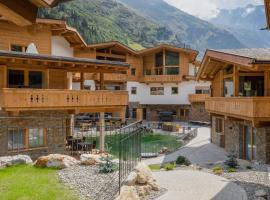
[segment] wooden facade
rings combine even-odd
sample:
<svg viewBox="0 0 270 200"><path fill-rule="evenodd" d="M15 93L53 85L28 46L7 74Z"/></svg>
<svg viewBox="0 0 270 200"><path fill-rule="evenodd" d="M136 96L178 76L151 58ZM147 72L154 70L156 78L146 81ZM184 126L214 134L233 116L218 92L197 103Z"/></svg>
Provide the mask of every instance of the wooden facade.
<svg viewBox="0 0 270 200"><path fill-rule="evenodd" d="M269 131L270 121L270 93L269 74L270 70L269 66L270 62L270 51L267 49L240 49L236 50L225 50L221 51L207 50L202 63L197 78L201 80L208 80L212 82L211 91L211 97L205 99L205 108L210 113L212 120L212 128L211 141L216 144L224 148L230 152L235 152L239 158L250 160L257 160L268 163L270 162L270 145L269 141L270 135Z"/></svg>

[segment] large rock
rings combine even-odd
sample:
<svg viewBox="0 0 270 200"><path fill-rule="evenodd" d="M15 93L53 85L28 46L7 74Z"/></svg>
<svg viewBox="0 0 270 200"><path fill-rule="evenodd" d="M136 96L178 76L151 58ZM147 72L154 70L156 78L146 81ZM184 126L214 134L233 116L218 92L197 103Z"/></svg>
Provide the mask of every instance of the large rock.
<svg viewBox="0 0 270 200"><path fill-rule="evenodd" d="M80 160L82 164L87 162L91 163L89 162L94 163L98 163L96 164L102 163L105 161L103 160L102 159L102 155L96 154L83 154L80 156Z"/></svg>
<svg viewBox="0 0 270 200"><path fill-rule="evenodd" d="M123 186L121 189L120 195L114 200L140 200L139 196L138 195L135 187L133 186Z"/></svg>
<svg viewBox="0 0 270 200"><path fill-rule="evenodd" d="M9 166L24 164L33 164L33 162L31 158L29 156L25 155L16 155L14 156L10 156L0 157L0 168L6 167Z"/></svg>
<svg viewBox="0 0 270 200"><path fill-rule="evenodd" d="M70 156L58 154L49 154L51 155L39 157L35 163L35 166L40 167L57 168L64 169L62 168L67 168L71 166L75 165L79 163L76 159Z"/></svg>
<svg viewBox="0 0 270 200"><path fill-rule="evenodd" d="M154 179L151 171L149 167L144 163L139 163L135 169L135 171L137 174L137 180L136 182L140 184L144 184L149 183L147 182Z"/></svg>
<svg viewBox="0 0 270 200"><path fill-rule="evenodd" d="M257 197L261 197L267 199L267 192L264 190L263 189L255 191L255 196Z"/></svg>
<svg viewBox="0 0 270 200"><path fill-rule="evenodd" d="M127 177L125 181L125 185L130 186L134 186L136 184L137 178L137 173L135 172L131 172L128 177Z"/></svg>
<svg viewBox="0 0 270 200"><path fill-rule="evenodd" d="M151 189L155 191L159 191L160 189L159 184L158 186L157 182L153 179L149 181L148 184L150 187L151 185Z"/></svg>

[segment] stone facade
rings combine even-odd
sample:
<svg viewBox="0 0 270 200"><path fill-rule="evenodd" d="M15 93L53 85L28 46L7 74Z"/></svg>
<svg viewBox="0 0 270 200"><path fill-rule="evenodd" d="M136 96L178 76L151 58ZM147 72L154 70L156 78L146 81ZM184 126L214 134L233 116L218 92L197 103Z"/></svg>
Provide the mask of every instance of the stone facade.
<svg viewBox="0 0 270 200"><path fill-rule="evenodd" d="M1 118L0 119L0 145L0 156L13 155L18 154L22 154L29 155L32 159L36 159L38 157L42 155L47 155L53 153L65 153L65 141L68 130L68 121L69 116L66 112L58 111L28 111L24 112L20 112L20 115L15 117L8 117L6 113L0 113ZM46 131L46 145L43 147L41 147L30 149L11 151L8 150L8 128L21 128L25 129L30 128L44 128Z"/></svg>
<svg viewBox="0 0 270 200"><path fill-rule="evenodd" d="M243 159L245 157L244 153L245 149L245 145L244 143L245 139L244 132L244 126L245 126L250 130L252 130L256 132L256 160L265 163L270 163L270 128L268 127L253 128L251 122L242 120L235 120L230 118L226 119L222 118L224 119L224 129L223 131L225 135L225 150L228 152L235 152L239 158ZM223 133L217 133L216 130L216 119L217 117L221 118L218 116L212 116L211 140L215 145L221 146L221 134Z"/></svg>
<svg viewBox="0 0 270 200"><path fill-rule="evenodd" d="M205 107L205 103L201 102L203 103L193 103L191 104L190 121L197 121L206 122L210 122L210 114L206 111Z"/></svg>

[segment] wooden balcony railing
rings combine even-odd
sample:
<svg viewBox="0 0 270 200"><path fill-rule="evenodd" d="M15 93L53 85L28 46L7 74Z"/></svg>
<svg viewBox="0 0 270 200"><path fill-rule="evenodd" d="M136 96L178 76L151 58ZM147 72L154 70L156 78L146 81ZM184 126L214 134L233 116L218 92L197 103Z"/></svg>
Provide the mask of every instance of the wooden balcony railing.
<svg viewBox="0 0 270 200"><path fill-rule="evenodd" d="M270 116L270 97L210 97L212 98L207 98L205 103L206 109L208 112L230 116L242 118L244 119L249 118L269 118Z"/></svg>
<svg viewBox="0 0 270 200"><path fill-rule="evenodd" d="M19 110L35 110L58 109L65 109L69 110L78 109L83 109L103 107L113 107L124 106L128 105L128 92L124 91L83 91L65 90L43 89L0 89L0 107L8 111Z"/></svg>
<svg viewBox="0 0 270 200"><path fill-rule="evenodd" d="M208 98L211 96L208 94L191 94L190 93L189 98L190 103L196 103L197 101L197 103L201 102L205 102L206 98Z"/></svg>
<svg viewBox="0 0 270 200"><path fill-rule="evenodd" d="M113 82L126 82L127 80L127 74L120 74L110 73L112 74L105 73L104 76L104 81ZM94 80L99 81L100 79L99 73L98 75L97 73L94 77Z"/></svg>
<svg viewBox="0 0 270 200"><path fill-rule="evenodd" d="M182 80L182 76L180 75L143 75L145 76L141 78L141 82L148 83L164 83L177 82L181 82Z"/></svg>

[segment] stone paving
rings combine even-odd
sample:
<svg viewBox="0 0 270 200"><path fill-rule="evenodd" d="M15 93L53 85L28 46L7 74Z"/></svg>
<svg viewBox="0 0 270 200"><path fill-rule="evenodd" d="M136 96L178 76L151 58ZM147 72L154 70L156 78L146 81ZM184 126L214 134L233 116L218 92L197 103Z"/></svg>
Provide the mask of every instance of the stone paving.
<svg viewBox="0 0 270 200"><path fill-rule="evenodd" d="M154 172L154 175L161 187L168 189L168 192L156 200L181 200L179 199L188 200L247 200L247 196L243 188L234 183L229 181L222 177L207 173L198 171L188 170L176 170L172 171L166 171Z"/></svg>
<svg viewBox="0 0 270 200"><path fill-rule="evenodd" d="M210 163L224 162L227 159L225 150L222 149L213 144L211 144L210 139L210 128L206 128L204 127L202 128L198 128L198 136L192 140L186 145L175 152L171 154L150 159L144 160L145 163L150 164L157 164L175 161L178 156L181 155L187 157L193 164L204 165Z"/></svg>

